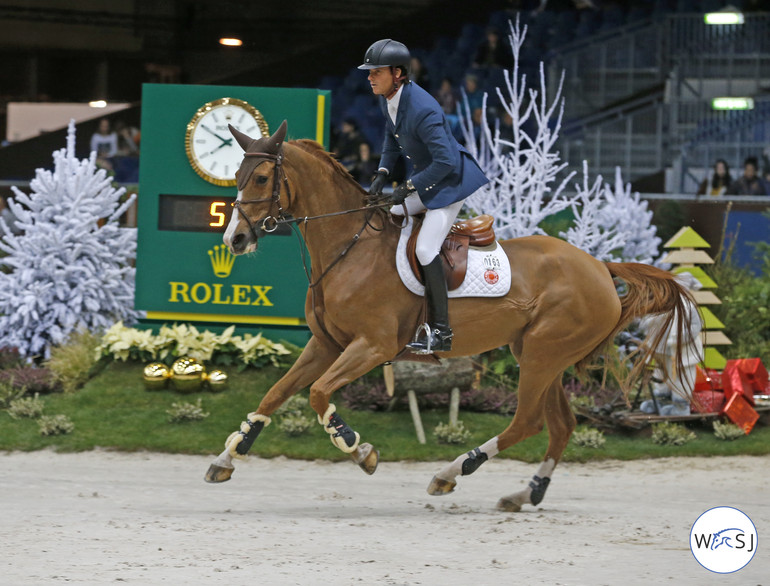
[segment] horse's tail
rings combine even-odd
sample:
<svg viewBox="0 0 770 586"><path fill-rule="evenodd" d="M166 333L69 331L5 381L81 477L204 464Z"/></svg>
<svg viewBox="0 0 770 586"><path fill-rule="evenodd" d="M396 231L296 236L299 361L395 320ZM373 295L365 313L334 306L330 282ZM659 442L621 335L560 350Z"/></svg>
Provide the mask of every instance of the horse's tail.
<svg viewBox="0 0 770 586"><path fill-rule="evenodd" d="M672 327L676 333L676 345L673 365L677 372L683 372L683 348L689 343L691 334L687 320L690 314L687 304L695 302L689 290L677 281L676 275L649 265L638 263L617 263L607 262L606 265L613 279L618 279L625 283L625 293L620 297L621 313L615 328L597 347L592 353L577 364L578 371L584 370L595 355L613 341L616 335L626 327L632 320L651 314L664 314L664 321L651 340L649 339L641 346L633 367L623 383L627 389L641 374ZM665 370L664 360L659 365ZM667 377L674 374L666 372Z"/></svg>

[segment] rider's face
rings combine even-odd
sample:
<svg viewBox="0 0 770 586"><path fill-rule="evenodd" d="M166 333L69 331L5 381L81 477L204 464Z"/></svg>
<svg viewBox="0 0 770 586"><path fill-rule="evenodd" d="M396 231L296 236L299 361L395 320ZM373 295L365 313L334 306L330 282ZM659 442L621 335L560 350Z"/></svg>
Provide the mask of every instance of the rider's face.
<svg viewBox="0 0 770 586"><path fill-rule="evenodd" d="M368 80L369 80L372 90L375 95L382 95L386 96L390 94L394 88L394 82L391 68L387 66L369 70Z"/></svg>

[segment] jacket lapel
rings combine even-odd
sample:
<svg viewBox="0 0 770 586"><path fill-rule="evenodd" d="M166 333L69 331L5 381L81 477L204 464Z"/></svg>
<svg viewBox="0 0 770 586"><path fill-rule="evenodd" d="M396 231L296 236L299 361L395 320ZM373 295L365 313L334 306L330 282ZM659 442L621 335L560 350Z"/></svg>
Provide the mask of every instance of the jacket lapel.
<svg viewBox="0 0 770 586"><path fill-rule="evenodd" d="M387 124L391 131L394 131L395 126L392 120L388 111L387 104L387 99L383 96L379 96L379 101L381 110L385 118Z"/></svg>
<svg viewBox="0 0 770 586"><path fill-rule="evenodd" d="M397 130L403 121L405 116L406 106L409 99L411 87L411 83L406 83L403 87L401 91L401 95L397 112L396 117L395 130Z"/></svg>

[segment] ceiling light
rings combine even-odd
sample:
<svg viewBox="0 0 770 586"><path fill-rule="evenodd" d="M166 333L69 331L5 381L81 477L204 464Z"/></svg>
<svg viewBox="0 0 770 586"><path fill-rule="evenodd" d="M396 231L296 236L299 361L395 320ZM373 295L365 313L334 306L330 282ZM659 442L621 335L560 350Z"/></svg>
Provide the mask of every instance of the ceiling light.
<svg viewBox="0 0 770 586"><path fill-rule="evenodd" d="M717 110L749 110L754 108L754 101L752 98L744 97L721 97L712 99L712 109Z"/></svg>
<svg viewBox="0 0 770 586"><path fill-rule="evenodd" d="M242 40L238 38L228 37L224 37L219 39L219 43L222 45L235 47L240 46L243 44Z"/></svg>
<svg viewBox="0 0 770 586"><path fill-rule="evenodd" d="M718 12L706 13L704 17L705 23L709 25L727 25L744 24L744 17L743 13L725 11L727 12Z"/></svg>

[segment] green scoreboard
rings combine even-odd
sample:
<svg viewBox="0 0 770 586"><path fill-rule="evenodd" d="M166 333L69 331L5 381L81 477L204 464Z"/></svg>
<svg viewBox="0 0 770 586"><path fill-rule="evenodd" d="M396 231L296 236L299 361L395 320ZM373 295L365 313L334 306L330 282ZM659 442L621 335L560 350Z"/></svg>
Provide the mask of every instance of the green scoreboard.
<svg viewBox="0 0 770 586"><path fill-rule="evenodd" d="M235 324L244 329L263 331L268 338L304 344L310 336L304 320L304 302L308 282L300 258L301 241L292 233L261 238L257 252L235 258L221 242L237 192L234 177L243 153L226 128L229 123L254 138L274 132L284 119L288 120L289 139L312 138L328 148L329 134L330 95L328 91L305 89L147 84L143 85L135 307L146 312L146 324L183 322L214 329Z"/></svg>

